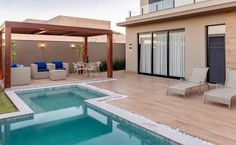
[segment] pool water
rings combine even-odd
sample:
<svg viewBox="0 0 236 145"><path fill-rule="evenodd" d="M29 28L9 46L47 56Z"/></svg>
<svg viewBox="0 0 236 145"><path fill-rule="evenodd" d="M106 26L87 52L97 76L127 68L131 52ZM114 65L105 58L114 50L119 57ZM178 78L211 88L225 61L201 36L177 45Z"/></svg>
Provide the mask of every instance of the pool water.
<svg viewBox="0 0 236 145"><path fill-rule="evenodd" d="M34 119L19 122L11 124L5 124L1 126L0 145L171 145L176 145L177 143L161 136L148 131L133 124L131 124L127 121L86 103L85 100L105 96L107 95L84 88L75 86L71 87L52 90L41 90L33 92L22 92L17 93L20 98L25 101L28 106L35 112Z"/></svg>
<svg viewBox="0 0 236 145"><path fill-rule="evenodd" d="M79 106L83 105L85 99L90 99L107 96L105 94L91 90L88 89L83 87L75 86L69 86L71 87L57 88L50 88L45 91L46 90L41 90L29 92L20 92L16 94L36 113L39 113L51 111L70 107L75 106L79 107Z"/></svg>

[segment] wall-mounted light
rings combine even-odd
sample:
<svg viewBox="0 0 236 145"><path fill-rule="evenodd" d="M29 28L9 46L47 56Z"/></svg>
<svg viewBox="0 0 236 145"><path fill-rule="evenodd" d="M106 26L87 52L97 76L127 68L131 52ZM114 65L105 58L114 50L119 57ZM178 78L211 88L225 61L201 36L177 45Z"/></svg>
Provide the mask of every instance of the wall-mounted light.
<svg viewBox="0 0 236 145"><path fill-rule="evenodd" d="M39 47L43 49L44 48L46 47L46 44L42 42L40 42Z"/></svg>
<svg viewBox="0 0 236 145"><path fill-rule="evenodd" d="M131 52L132 48L132 43L130 43L129 45L129 49Z"/></svg>
<svg viewBox="0 0 236 145"><path fill-rule="evenodd" d="M70 46L73 50L75 48L75 44L70 44Z"/></svg>

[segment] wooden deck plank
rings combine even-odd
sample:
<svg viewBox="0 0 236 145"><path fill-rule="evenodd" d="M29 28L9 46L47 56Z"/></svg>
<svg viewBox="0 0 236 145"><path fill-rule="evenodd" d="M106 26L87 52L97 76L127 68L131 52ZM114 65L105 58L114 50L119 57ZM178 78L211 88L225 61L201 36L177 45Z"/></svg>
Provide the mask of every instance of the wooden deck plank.
<svg viewBox="0 0 236 145"><path fill-rule="evenodd" d="M147 76L140 75L133 73L115 73L115 75L118 79L117 81L113 81L93 84L100 88L106 89L122 94L129 96L128 98L112 102L110 103L114 105L127 110L144 116L154 121L170 126L174 128L178 128L182 131L191 135L199 137L217 144L226 145L236 145L236 102L234 101L233 105L232 110L228 110L227 106L211 103L207 104L203 104L202 96L200 96L194 91L187 99L183 99L183 97L175 95L166 96L166 87L171 84L177 82L176 80Z"/></svg>

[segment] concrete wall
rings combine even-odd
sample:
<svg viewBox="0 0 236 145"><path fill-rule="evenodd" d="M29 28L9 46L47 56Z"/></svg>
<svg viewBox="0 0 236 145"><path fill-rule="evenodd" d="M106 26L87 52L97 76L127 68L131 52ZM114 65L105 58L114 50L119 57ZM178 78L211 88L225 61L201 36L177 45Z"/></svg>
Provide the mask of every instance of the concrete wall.
<svg viewBox="0 0 236 145"><path fill-rule="evenodd" d="M64 42L46 41L42 42L46 44L46 48L39 48L39 41L27 41L17 40L16 43L17 63L22 64L26 66L30 66L30 64L34 62L39 60L43 60L47 62L51 62L53 60L61 60L70 64L70 71L74 71L73 70L72 62L77 62L78 60L78 55L74 49L70 48L70 44L75 43L73 42ZM89 43L88 49L88 53L90 61L92 62L96 61L105 60L107 55L106 50L107 46L106 43ZM113 56L114 60L116 58L125 59L125 44L121 43L117 43L113 44Z"/></svg>
<svg viewBox="0 0 236 145"><path fill-rule="evenodd" d="M236 11L233 11L229 13L220 13L212 15L207 15L190 18L172 21L171 21L142 25L143 26L127 27L126 32L127 36L126 39L126 66L128 71L133 71L137 72L137 62L138 58L137 41L137 33L155 31L167 30L184 28L185 30L185 74L187 78L190 76L191 71L193 67L205 67L206 65L207 56L206 51L207 51L206 44L206 26L208 25L221 24L226 23L226 59L227 67L236 67L236 58L235 60L236 52L236 24L235 26L236 20ZM129 44L132 43L133 49L129 51Z"/></svg>

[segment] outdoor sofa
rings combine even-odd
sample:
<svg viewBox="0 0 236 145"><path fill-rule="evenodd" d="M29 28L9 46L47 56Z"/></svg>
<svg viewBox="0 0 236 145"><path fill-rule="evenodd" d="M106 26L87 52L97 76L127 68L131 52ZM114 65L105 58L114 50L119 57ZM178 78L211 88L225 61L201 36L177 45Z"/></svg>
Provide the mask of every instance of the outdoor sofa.
<svg viewBox="0 0 236 145"><path fill-rule="evenodd" d="M11 72L11 84L14 86L23 85L27 85L31 83L30 71L30 67L26 67L22 66L12 65Z"/></svg>

